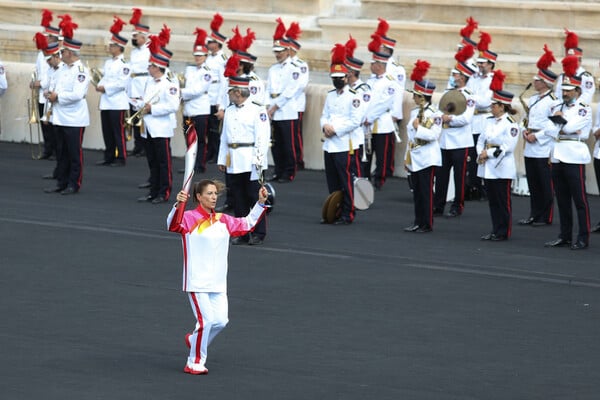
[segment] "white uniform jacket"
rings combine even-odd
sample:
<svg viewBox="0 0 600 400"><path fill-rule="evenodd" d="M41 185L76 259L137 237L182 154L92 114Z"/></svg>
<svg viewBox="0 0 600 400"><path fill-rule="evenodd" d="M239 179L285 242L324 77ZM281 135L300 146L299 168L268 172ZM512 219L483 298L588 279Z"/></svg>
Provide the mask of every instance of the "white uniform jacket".
<svg viewBox="0 0 600 400"><path fill-rule="evenodd" d="M227 214L215 213L208 214L201 206L193 210L185 211L185 204L172 208L167 218L167 229L172 232L179 232L182 236L184 254L183 259L183 269L182 290L188 292L227 293L227 283L229 238L243 235L251 231L266 210L257 203L246 217L236 218Z"/></svg>
<svg viewBox="0 0 600 400"><path fill-rule="evenodd" d="M232 174L251 172L251 180L258 180L258 172L255 165L261 165L263 170L268 168L267 154L269 149L270 133L270 123L265 108L247 99L238 106L232 103L225 110L217 164L227 166L227 173Z"/></svg>
<svg viewBox="0 0 600 400"><path fill-rule="evenodd" d="M41 87L39 92L38 99L39 104L43 104L46 103L46 99L44 95L44 90L47 90L47 74L50 67L42 51L39 51L36 58L36 63L35 70L37 78L40 82Z"/></svg>
<svg viewBox="0 0 600 400"><path fill-rule="evenodd" d="M385 74L373 77L369 79L368 84L371 88L371 97L365 113L364 119L370 123L371 130L372 134L385 133L389 133L393 132L395 128L392 116L393 102L397 92L401 89L393 76Z"/></svg>
<svg viewBox="0 0 600 400"><path fill-rule="evenodd" d="M585 104L592 104L596 86L595 87L594 77L581 66L576 70L576 75L581 77L581 96L579 97L579 101ZM560 74L556 81L556 85L554 93L557 98L562 102L562 82L564 74Z"/></svg>
<svg viewBox="0 0 600 400"><path fill-rule="evenodd" d="M148 43L143 44L140 48L136 47L132 48L130 55L130 78L128 92L128 96L133 99L141 99L144 93L146 82L149 78L148 68L150 55L150 51L148 47Z"/></svg>
<svg viewBox="0 0 600 400"><path fill-rule="evenodd" d="M265 83L253 70L248 74L241 75L242 77L246 77L250 79L249 86L250 97L249 98L251 101L261 105L265 105L265 98L266 94L265 89Z"/></svg>
<svg viewBox="0 0 600 400"><path fill-rule="evenodd" d="M222 50L220 50L214 54L208 54L205 63L209 67L213 74L213 80L209 88L209 96L211 105L219 105L221 109L224 109L229 103L220 104L223 97L223 93L227 91L226 81L224 75L224 69L228 59L225 55Z"/></svg>
<svg viewBox="0 0 600 400"><path fill-rule="evenodd" d="M448 123L443 125L443 127L439 142L441 149L449 150L456 149L473 147L474 145L471 125L473 118L476 104L470 91L466 87L458 89L453 89L461 92L465 98L466 108L462 114L458 115L452 115L451 119Z"/></svg>
<svg viewBox="0 0 600 400"><path fill-rule="evenodd" d="M79 60L70 65L64 64L58 75L55 91L59 97L52 107L52 123L55 125L71 127L85 127L89 126L90 120L89 111L86 99L89 83L89 73L87 69L80 60Z"/></svg>
<svg viewBox="0 0 600 400"><path fill-rule="evenodd" d="M8 87L8 84L6 76L6 71L4 66L0 61L0 96L2 96L6 91Z"/></svg>
<svg viewBox="0 0 600 400"><path fill-rule="evenodd" d="M386 74L391 76L395 78L399 88L394 97L393 105L392 110L392 117L399 119L403 119L403 101L405 89L406 81L406 72L404 67L391 58L386 65Z"/></svg>
<svg viewBox="0 0 600 400"><path fill-rule="evenodd" d="M559 102L552 92L549 90L542 94L536 94L530 97L528 104L529 109L528 120L528 128L532 134L536 136L536 141L532 143L525 142L524 156L530 158L548 158L552 149L554 141L551 135L556 129L552 121L547 118L553 114L553 110Z"/></svg>
<svg viewBox="0 0 600 400"><path fill-rule="evenodd" d="M129 98L127 94L127 88L129 84L130 68L129 64L125 61L122 55L106 60L104 64L104 71L103 76L98 85L105 87L105 93L101 94L99 110L125 110L129 109Z"/></svg>
<svg viewBox="0 0 600 400"><path fill-rule="evenodd" d="M216 79L210 68L204 63L199 67L195 65L186 67L185 72L185 76L186 82L185 87L180 90L184 105L182 114L186 117L191 117L199 115L209 115L211 104L209 94L209 89L212 81Z"/></svg>
<svg viewBox="0 0 600 400"><path fill-rule="evenodd" d="M361 107L361 96L355 91L351 89L346 85L339 94L335 89L328 92L324 105L320 121L321 130L327 124L332 125L336 133L333 137L325 138L322 146L323 150L329 153L346 152L357 147L352 143L352 132L360 125Z"/></svg>
<svg viewBox="0 0 600 400"><path fill-rule="evenodd" d="M371 98L371 89L367 83L359 79L352 85L352 89L356 91L361 103L358 111L361 123L363 121L369 103ZM354 150L358 148L365 143L365 129L370 129L361 125L353 131L351 136Z"/></svg>
<svg viewBox="0 0 600 400"><path fill-rule="evenodd" d="M306 107L306 88L309 82L309 69L308 64L297 56L292 57L292 64L297 67L300 72L298 80L298 86L295 98L296 107L298 112L304 112Z"/></svg>
<svg viewBox="0 0 600 400"><path fill-rule="evenodd" d="M488 117L483 131L479 136L476 148L478 157L485 148L489 158L482 164L478 164L477 176L487 179L514 179L516 176L516 167L514 155L514 150L518 141L520 131L517 122L509 115L506 113L498 118L493 117ZM498 148L502 151L497 156L493 155Z"/></svg>
<svg viewBox="0 0 600 400"><path fill-rule="evenodd" d="M293 64L289 57L281 63L274 64L269 68L267 84L268 105L276 104L279 108L273 115L273 120L277 121L284 120L294 120L298 119L298 114L295 99L300 83L300 77L301 73L298 67Z"/></svg>
<svg viewBox="0 0 600 400"><path fill-rule="evenodd" d="M467 81L467 89L471 92L472 97L475 101L475 109L474 116L471 123L471 128L472 134L481 134L486 124L486 120L491 114L491 107L493 91L489 88L494 74L493 71L483 76L479 74L475 74Z"/></svg>
<svg viewBox="0 0 600 400"><path fill-rule="evenodd" d="M597 107L595 120L592 132L593 133L599 129L600 129L600 102ZM600 139L596 139L593 151L593 157L597 159L600 159Z"/></svg>
<svg viewBox="0 0 600 400"><path fill-rule="evenodd" d="M586 164L591 161L591 157L587 143L592 125L592 111L589 105L580 102L580 98L569 104L560 103L553 111L563 111L563 118L568 122L564 126L560 126L550 134L556 139L551 154L551 162L555 163L559 162L573 164Z"/></svg>
<svg viewBox="0 0 600 400"><path fill-rule="evenodd" d="M413 121L418 118L420 112L420 108L416 108L411 111L409 120L407 126L408 143L406 152L410 152L410 156L404 159L411 162L405 166L412 172L416 172L431 166L442 166L442 161L441 152L438 140L442 130L442 126L441 113L430 105L423 110L423 119L416 130L413 126Z"/></svg>
<svg viewBox="0 0 600 400"><path fill-rule="evenodd" d="M179 83L169 80L166 73L160 79L149 79L147 83L142 102L138 105L141 107L143 103L150 103L151 105L151 113L143 115L145 131L141 133L142 137L146 138L148 132L154 139L159 137L166 138L173 137L175 128L177 124L176 119L176 114L179 108L180 100L179 87Z"/></svg>

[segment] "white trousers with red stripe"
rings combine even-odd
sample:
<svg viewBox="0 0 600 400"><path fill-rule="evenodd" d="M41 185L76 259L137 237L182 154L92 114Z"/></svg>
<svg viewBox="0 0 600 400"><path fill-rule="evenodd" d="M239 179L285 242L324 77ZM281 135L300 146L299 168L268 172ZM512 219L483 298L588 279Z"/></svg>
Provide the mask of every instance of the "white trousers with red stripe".
<svg viewBox="0 0 600 400"><path fill-rule="evenodd" d="M201 369L205 367L207 356L207 348L220 331L228 324L228 301L226 293L205 293L187 292L196 321L195 329L190 337L190 351L187 363L188 367L196 369Z"/></svg>

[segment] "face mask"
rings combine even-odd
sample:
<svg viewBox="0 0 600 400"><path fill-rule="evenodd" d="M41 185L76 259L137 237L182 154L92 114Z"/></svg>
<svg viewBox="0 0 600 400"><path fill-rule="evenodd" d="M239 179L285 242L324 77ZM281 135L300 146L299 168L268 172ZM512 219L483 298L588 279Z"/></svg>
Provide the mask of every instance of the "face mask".
<svg viewBox="0 0 600 400"><path fill-rule="evenodd" d="M457 87L454 76L450 76L448 83L448 87L452 88L456 88Z"/></svg>
<svg viewBox="0 0 600 400"><path fill-rule="evenodd" d="M137 39L133 38L132 37L131 42L134 47L137 47L138 45Z"/></svg>
<svg viewBox="0 0 600 400"><path fill-rule="evenodd" d="M333 82L334 87L339 90L340 89L342 89L346 84L343 78L333 78L332 82Z"/></svg>

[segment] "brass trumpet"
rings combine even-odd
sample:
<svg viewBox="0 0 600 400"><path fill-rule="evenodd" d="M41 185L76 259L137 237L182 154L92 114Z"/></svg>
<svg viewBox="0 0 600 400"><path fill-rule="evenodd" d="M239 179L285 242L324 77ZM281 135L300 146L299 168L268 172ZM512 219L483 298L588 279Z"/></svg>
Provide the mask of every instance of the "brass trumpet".
<svg viewBox="0 0 600 400"><path fill-rule="evenodd" d="M88 62L87 66L90 71L91 79L90 81L96 88L103 77L103 73L97 68L96 67L90 68Z"/></svg>
<svg viewBox="0 0 600 400"><path fill-rule="evenodd" d="M144 103L143 106L132 115L125 119L125 124L131 127L134 126L140 127L140 131L143 124L143 117L145 114L145 109L146 105L152 105L158 103L159 99L159 93L156 93L149 101Z"/></svg>
<svg viewBox="0 0 600 400"><path fill-rule="evenodd" d="M38 101L39 89L34 86L37 81L37 72L34 70L31 75L31 81L30 85L31 89L31 98L27 100L27 106L29 113L30 117L28 123L29 127L30 139L31 155L32 159L40 159L42 155L41 140L41 128L39 124L38 109L37 105ZM37 154L36 156L33 141L33 133L31 125L37 124L37 131L38 147Z"/></svg>
<svg viewBox="0 0 600 400"><path fill-rule="evenodd" d="M185 73L177 73L176 75L179 82L180 88L185 88L186 86L186 78L184 74Z"/></svg>

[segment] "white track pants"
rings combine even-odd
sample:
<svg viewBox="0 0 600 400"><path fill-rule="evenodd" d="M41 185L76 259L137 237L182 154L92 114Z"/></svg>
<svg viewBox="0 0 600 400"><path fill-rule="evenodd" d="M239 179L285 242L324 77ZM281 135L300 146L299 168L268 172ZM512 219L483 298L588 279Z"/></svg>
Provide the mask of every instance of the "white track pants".
<svg viewBox="0 0 600 400"><path fill-rule="evenodd" d="M193 312L197 322L194 330L190 338L190 351L187 363L190 368L200 369L205 366L207 355L207 348L220 331L228 324L228 301L226 293L203 293L187 292Z"/></svg>

